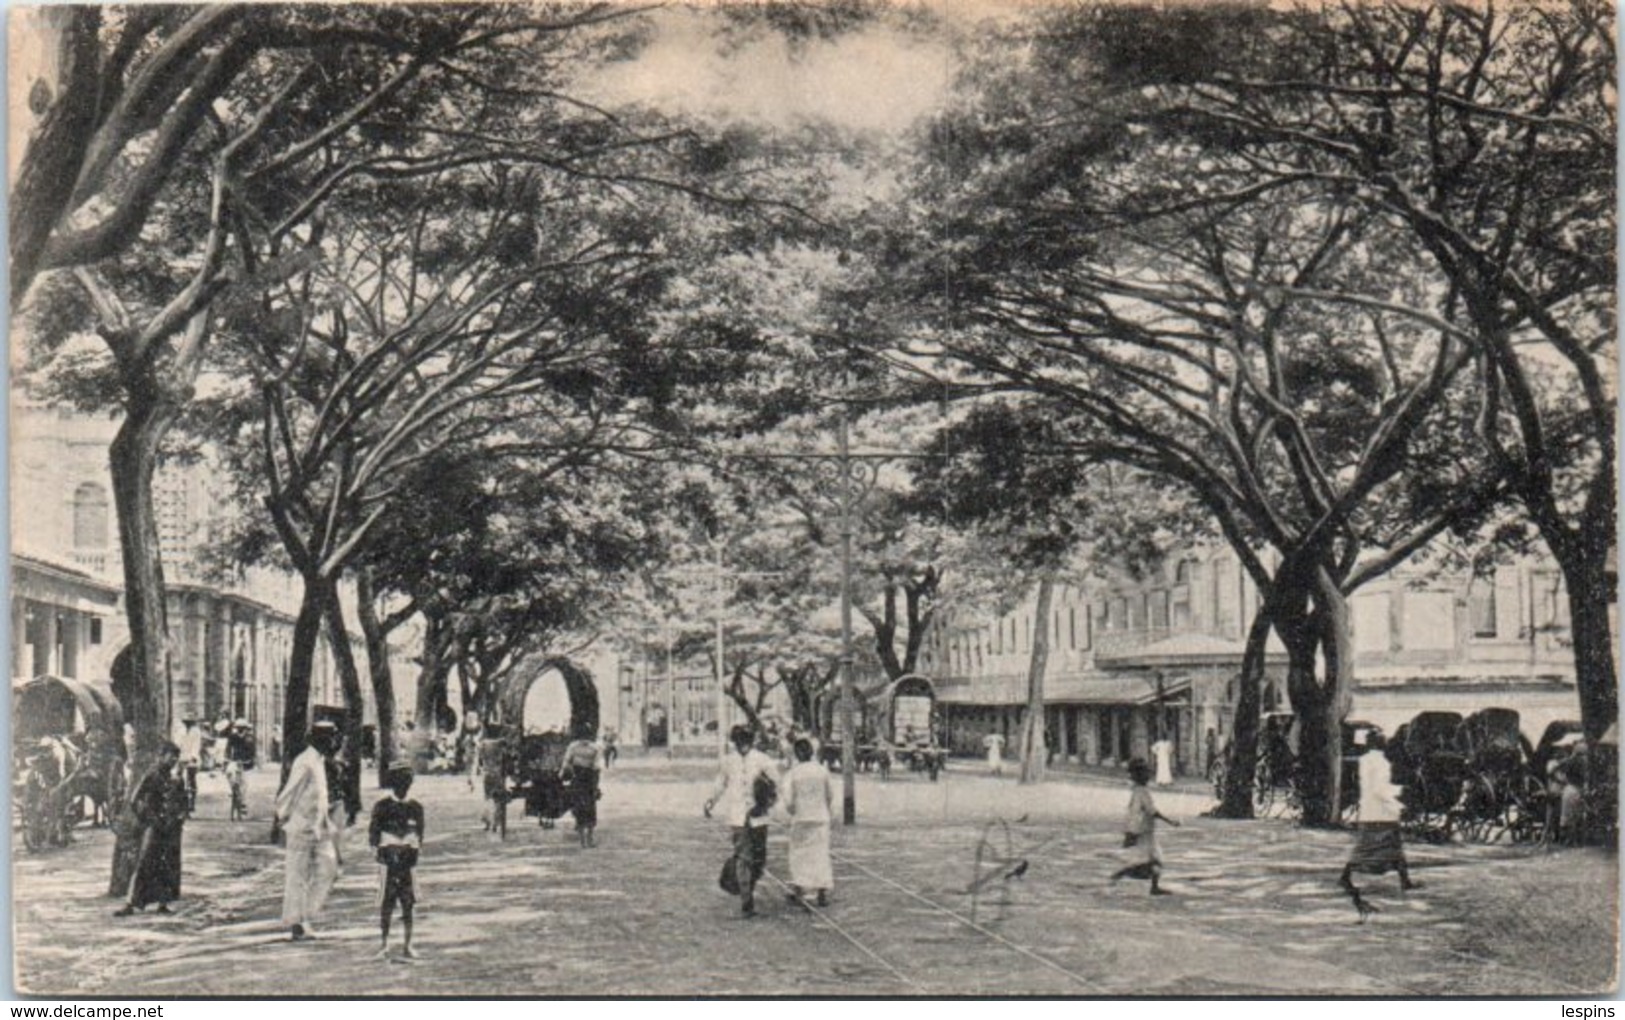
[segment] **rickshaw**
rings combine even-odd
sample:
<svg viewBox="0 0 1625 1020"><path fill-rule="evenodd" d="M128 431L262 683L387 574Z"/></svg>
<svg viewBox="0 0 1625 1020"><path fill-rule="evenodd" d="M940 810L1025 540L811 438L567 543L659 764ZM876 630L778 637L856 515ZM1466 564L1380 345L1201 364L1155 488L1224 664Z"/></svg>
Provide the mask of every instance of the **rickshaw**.
<svg viewBox="0 0 1625 1020"><path fill-rule="evenodd" d="M1296 757L1291 746L1291 736L1295 718L1290 712L1273 712L1261 716L1258 734L1258 753L1254 784L1254 809L1256 817L1287 816L1302 812L1302 799L1296 785Z"/></svg>
<svg viewBox="0 0 1625 1020"><path fill-rule="evenodd" d="M1505 836L1518 843L1539 839L1545 813L1546 784L1532 767L1533 750L1521 733L1517 711L1491 707L1474 713L1461 722L1457 737L1457 749L1467 764L1460 799L1454 810L1453 827L1469 840L1492 842Z"/></svg>
<svg viewBox="0 0 1625 1020"><path fill-rule="evenodd" d="M1470 773L1468 761L1457 743L1463 716L1454 712L1429 711L1421 713L1397 730L1389 749L1394 782L1401 787L1402 819L1416 836L1435 841L1447 839L1451 831L1452 813L1460 798L1464 782Z"/></svg>

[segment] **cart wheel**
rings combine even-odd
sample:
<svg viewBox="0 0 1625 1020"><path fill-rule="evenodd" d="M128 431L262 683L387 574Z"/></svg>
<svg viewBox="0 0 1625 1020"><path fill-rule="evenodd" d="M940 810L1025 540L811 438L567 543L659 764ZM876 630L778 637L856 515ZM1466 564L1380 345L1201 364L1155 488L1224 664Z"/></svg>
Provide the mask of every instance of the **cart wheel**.
<svg viewBox="0 0 1625 1020"><path fill-rule="evenodd" d="M1512 841L1518 843L1527 843L1536 841L1540 838L1544 820L1546 792L1543 784L1532 775L1525 774L1511 784L1506 813L1508 832Z"/></svg>
<svg viewBox="0 0 1625 1020"><path fill-rule="evenodd" d="M1265 781L1255 783L1254 790L1254 812L1256 817L1270 817L1270 811L1274 801L1274 789L1272 785Z"/></svg>
<svg viewBox="0 0 1625 1020"><path fill-rule="evenodd" d="M21 823L23 842L26 849L31 852L36 852L40 850L43 842L42 835L34 821L25 815Z"/></svg>
<svg viewBox="0 0 1625 1020"><path fill-rule="evenodd" d="M1275 788L1274 779L1266 759L1261 757L1255 769L1253 787L1254 813L1256 817L1268 817L1275 798Z"/></svg>

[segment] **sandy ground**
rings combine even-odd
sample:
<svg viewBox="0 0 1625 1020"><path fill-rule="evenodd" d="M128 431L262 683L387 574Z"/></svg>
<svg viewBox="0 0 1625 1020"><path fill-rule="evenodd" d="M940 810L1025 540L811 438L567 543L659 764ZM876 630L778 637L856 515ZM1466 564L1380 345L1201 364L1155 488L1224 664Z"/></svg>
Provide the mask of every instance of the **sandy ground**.
<svg viewBox="0 0 1625 1020"><path fill-rule="evenodd" d="M1281 821L1225 822L1198 817L1210 800L1194 792L1163 792L1158 804L1187 824L1161 833L1171 897L1150 898L1144 883L1107 881L1118 860L1126 785L1077 776L1027 788L959 766L935 785L916 775L858 781L859 825L834 831L836 900L822 916L788 905L771 878L763 883L761 916L746 921L715 883L729 840L724 826L699 816L713 770L702 762L628 759L606 773L597 850L580 850L567 823L549 831L516 817L506 843L481 832L479 802L460 778L424 777L413 792L427 808L431 836L419 868L418 961L376 961L376 874L359 831L350 833L347 864L315 942L292 944L280 926L281 853L266 842L272 774L252 773L249 822L228 822L223 781L204 777L198 817L187 827L184 896L173 917L112 918L117 902L102 895L112 842L108 833L81 829L74 847L15 857L16 985L30 993L176 996L779 995L1573 995L1612 989L1617 974L1618 858L1603 852L1472 846L1414 846L1409 851L1422 890L1401 897L1394 877L1362 880L1382 912L1363 926L1333 884L1351 841L1345 833L1301 831ZM769 872L786 875L782 826L770 841ZM1004 877L1021 858L1029 863L1021 878Z"/></svg>

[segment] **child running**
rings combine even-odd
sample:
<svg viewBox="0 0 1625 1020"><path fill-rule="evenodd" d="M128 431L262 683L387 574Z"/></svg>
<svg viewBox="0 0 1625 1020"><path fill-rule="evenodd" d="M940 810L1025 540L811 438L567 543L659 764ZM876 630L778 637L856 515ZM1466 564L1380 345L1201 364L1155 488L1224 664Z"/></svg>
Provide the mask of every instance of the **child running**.
<svg viewBox="0 0 1625 1020"><path fill-rule="evenodd" d="M413 783L413 773L408 766L395 765L387 773L392 795L379 800L373 809L369 831L369 844L376 849L380 870L380 909L381 943L377 957L387 958L391 921L396 903L400 906L404 939L403 956L408 959L418 958L412 947L415 894L413 875L424 835L424 813L420 804L407 796Z"/></svg>
<svg viewBox="0 0 1625 1020"><path fill-rule="evenodd" d="M1114 883L1124 878L1149 879L1151 895L1171 895L1169 891L1161 888L1162 861L1156 838L1156 822L1160 820L1176 827L1180 825L1178 821L1163 815L1157 810L1148 785L1151 779L1151 769L1143 759L1134 758L1127 767L1133 787L1125 823L1124 847L1134 849L1133 860L1110 877Z"/></svg>

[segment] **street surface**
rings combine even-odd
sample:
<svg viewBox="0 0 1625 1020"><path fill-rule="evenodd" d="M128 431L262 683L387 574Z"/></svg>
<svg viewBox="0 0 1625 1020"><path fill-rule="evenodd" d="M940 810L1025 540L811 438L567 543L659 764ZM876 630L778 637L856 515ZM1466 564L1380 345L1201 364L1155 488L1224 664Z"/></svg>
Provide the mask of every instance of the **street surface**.
<svg viewBox="0 0 1625 1020"><path fill-rule="evenodd" d="M1609 990L1616 984L1617 857L1600 851L1450 845L1408 847L1420 891L1401 897L1394 876L1360 879L1382 911L1363 926L1333 883L1350 847L1348 834L1302 831L1282 821L1228 822L1197 817L1211 802L1195 792L1160 792L1159 807L1186 825L1160 831L1171 897L1150 898L1144 882L1113 883L1127 783L1072 776L1029 788L958 761L938 784L916 775L859 778L859 826L835 829L835 899L824 917L790 906L770 878L758 890L761 917L746 921L715 881L728 847L727 829L699 814L714 769L704 763L631 757L606 772L597 850L580 850L567 820L548 832L513 811L505 844L481 832L479 802L461 777L421 777L412 791L427 810L429 838L418 872L417 961L377 961L376 876L362 826L347 836L346 866L314 942L291 944L279 922L282 853L266 842L274 771L250 772L250 821L229 822L224 780L203 776L198 817L186 827L183 896L173 917L112 918L117 901L104 897L111 835L80 828L74 847L14 857L16 986L35 995L267 996L466 995L1147 995L1574 995ZM783 831L770 841L769 871L787 878ZM1014 865L993 858L1027 859L1025 875L1006 879Z"/></svg>

